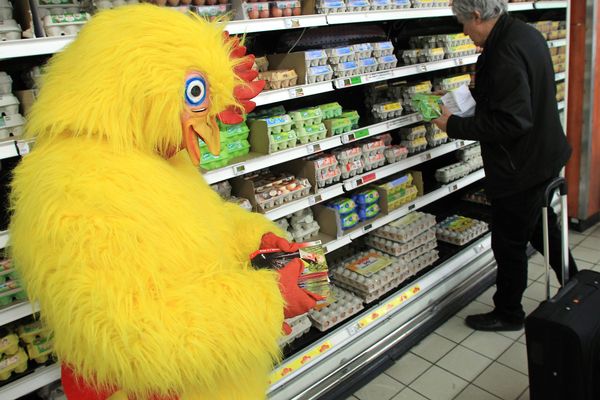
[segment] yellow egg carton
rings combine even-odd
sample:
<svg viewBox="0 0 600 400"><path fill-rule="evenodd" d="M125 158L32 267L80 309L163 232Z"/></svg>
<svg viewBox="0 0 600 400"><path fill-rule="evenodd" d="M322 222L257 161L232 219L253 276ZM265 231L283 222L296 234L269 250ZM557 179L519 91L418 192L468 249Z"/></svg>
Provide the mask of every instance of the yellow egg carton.
<svg viewBox="0 0 600 400"><path fill-rule="evenodd" d="M23 349L19 348L16 354L0 358L0 381L8 380L13 372L22 373L26 371L28 366L28 357Z"/></svg>
<svg viewBox="0 0 600 400"><path fill-rule="evenodd" d="M53 338L47 337L49 338L40 339L33 343L27 345L27 351L29 358L40 364L47 362L52 353L54 343Z"/></svg>
<svg viewBox="0 0 600 400"><path fill-rule="evenodd" d="M28 324L20 326L17 330L17 332L22 341L28 344L33 344L38 340L45 339L49 337L50 333L49 329L42 325L41 321L35 321L35 322Z"/></svg>
<svg viewBox="0 0 600 400"><path fill-rule="evenodd" d="M0 357L7 355L14 355L19 349L19 339L17 335L13 334L8 335L0 339Z"/></svg>

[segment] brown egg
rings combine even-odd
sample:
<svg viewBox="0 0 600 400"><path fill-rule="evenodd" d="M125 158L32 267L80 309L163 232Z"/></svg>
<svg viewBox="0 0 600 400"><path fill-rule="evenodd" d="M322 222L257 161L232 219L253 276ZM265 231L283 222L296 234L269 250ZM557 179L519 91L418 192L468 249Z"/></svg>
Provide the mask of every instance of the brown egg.
<svg viewBox="0 0 600 400"><path fill-rule="evenodd" d="M268 9L264 10L263 10L259 12L259 18L269 18L270 14Z"/></svg>
<svg viewBox="0 0 600 400"><path fill-rule="evenodd" d="M292 9L288 8L285 8L283 11L283 16L287 17L292 15Z"/></svg>
<svg viewBox="0 0 600 400"><path fill-rule="evenodd" d="M259 18L259 14L258 10L249 10L248 13L248 17L251 19L257 19Z"/></svg>
<svg viewBox="0 0 600 400"><path fill-rule="evenodd" d="M293 8L292 12L294 16L297 16L301 15L301 9L300 7L297 7Z"/></svg>
<svg viewBox="0 0 600 400"><path fill-rule="evenodd" d="M177 6L179 4L179 0L167 0L167 3L171 6Z"/></svg>
<svg viewBox="0 0 600 400"><path fill-rule="evenodd" d="M271 16L274 17L281 17L282 15L282 10L276 7L275 7L271 9Z"/></svg>

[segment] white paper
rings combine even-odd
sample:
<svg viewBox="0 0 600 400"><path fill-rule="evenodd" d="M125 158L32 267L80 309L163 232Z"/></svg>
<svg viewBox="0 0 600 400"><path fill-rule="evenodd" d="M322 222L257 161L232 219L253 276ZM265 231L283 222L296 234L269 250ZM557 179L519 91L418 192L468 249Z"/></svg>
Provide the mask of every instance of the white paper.
<svg viewBox="0 0 600 400"><path fill-rule="evenodd" d="M441 98L444 105L448 108L451 113L460 117L469 117L474 115L476 103L475 99L473 98L469 89L466 85L462 85L458 88L449 92Z"/></svg>

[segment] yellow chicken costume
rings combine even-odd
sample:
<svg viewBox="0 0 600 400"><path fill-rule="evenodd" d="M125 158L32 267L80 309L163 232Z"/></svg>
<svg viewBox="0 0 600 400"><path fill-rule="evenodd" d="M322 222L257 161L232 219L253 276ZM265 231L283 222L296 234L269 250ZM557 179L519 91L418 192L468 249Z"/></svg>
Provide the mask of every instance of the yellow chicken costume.
<svg viewBox="0 0 600 400"><path fill-rule="evenodd" d="M212 152L219 152L219 134L215 118L238 122L237 110L253 108L250 100L260 83L243 84L255 76L247 67L253 63L239 43L224 36L220 25L152 5L135 5L99 13L83 29L75 41L49 62L37 102L29 115L26 135L37 138L33 150L15 170L12 188L11 252L31 299L40 302L43 320L54 333L55 351L63 366L63 382L68 400L125 399L253 400L265 398L268 374L280 354L277 342L285 315L304 312L315 303L295 285L300 269L287 273L252 269L248 255L259 248L263 234L278 229L267 219L221 200L205 183L194 164L199 162L198 136L204 140Z"/></svg>

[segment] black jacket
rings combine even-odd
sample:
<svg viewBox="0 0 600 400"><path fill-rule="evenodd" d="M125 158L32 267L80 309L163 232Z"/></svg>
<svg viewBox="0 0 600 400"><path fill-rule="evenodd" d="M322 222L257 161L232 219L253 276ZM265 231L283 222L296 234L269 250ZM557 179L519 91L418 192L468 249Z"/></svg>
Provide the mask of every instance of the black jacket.
<svg viewBox="0 0 600 400"><path fill-rule="evenodd" d="M561 125L556 100L555 76L547 42L539 32L525 23L510 16L502 15L487 38L484 50L477 62L476 83L473 94L477 104L474 117L464 118L453 116L448 121L447 132L450 137L480 141L486 176L486 192L490 198L498 198L524 191L557 175L569 159L571 152Z"/></svg>

